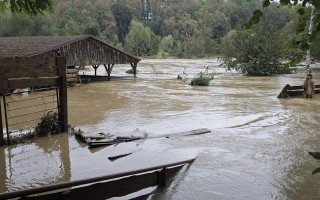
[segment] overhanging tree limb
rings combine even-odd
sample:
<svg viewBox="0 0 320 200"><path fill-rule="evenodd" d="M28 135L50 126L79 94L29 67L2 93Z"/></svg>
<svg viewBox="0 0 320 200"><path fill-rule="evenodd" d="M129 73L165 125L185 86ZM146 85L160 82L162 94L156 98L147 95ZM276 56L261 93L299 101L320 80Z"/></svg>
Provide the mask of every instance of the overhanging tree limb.
<svg viewBox="0 0 320 200"><path fill-rule="evenodd" d="M296 35L300 34L305 31L308 27L306 21L304 17L306 15L305 8L311 8L314 10L313 19L311 19L315 28L309 30L307 36L301 39L293 41L291 47L299 49L303 52L310 50L311 44L317 37L319 33L320 29L320 13L319 15L320 7L320 0L278 0L280 6L285 6L290 8L297 7L297 13L299 17L299 25L296 30ZM261 18L263 15L263 11L259 10L254 10L252 18L245 24L245 28L250 29L254 25L259 23ZM290 62L285 65L289 66L293 66L301 62L303 55L295 55ZM262 7L268 7L271 2L275 2L275 0L264 0Z"/></svg>

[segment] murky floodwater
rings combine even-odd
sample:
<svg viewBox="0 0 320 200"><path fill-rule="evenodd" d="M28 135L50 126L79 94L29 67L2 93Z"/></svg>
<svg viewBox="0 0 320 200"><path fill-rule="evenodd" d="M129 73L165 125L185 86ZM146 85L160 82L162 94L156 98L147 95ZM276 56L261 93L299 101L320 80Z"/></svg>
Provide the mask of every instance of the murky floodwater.
<svg viewBox="0 0 320 200"><path fill-rule="evenodd" d="M108 174L172 161L197 156L196 160L190 167L179 173L171 184L163 190L159 190L149 199L298 199L318 199L320 195L320 175L311 175L312 170L319 167L319 163L308 155L308 151L320 151L319 139L320 105L320 96L310 99L298 98L278 99L277 96L285 84L301 85L305 77L304 70L299 70L297 74L268 77L249 77L240 75L234 72L226 72L215 59L199 60L143 60L138 66L138 78L133 80L118 80L86 84L68 89L69 124L86 132L103 132L118 135L135 135L140 136L146 133L150 136L155 136L201 128L209 128L212 132L204 135L147 140L123 144L113 147L90 149L70 135L62 134L46 138L40 138L33 143L0 148L1 169L0 182L1 192L12 191L55 183ZM215 78L209 87L192 87L186 82L176 81L177 75L185 72L190 79L206 66L215 72ZM106 158L122 151L135 151L132 155L111 162ZM130 66L114 66L113 75L123 75ZM315 83L320 82L320 71L314 70ZM97 73L105 74L102 68Z"/></svg>

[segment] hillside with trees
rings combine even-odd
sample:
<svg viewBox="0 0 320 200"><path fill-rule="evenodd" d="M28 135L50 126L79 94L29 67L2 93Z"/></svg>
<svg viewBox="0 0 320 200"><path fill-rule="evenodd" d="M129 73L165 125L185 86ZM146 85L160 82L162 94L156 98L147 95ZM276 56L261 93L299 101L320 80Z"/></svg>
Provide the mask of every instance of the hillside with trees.
<svg viewBox="0 0 320 200"><path fill-rule="evenodd" d="M258 38L269 33L261 31L257 33L243 30L243 24L249 21L254 11L262 8L260 1L252 0L162 0L85 0L55 0L51 10L43 15L26 15L8 11L0 13L0 37L17 36L54 35L92 35L117 47L141 57L149 56L163 58L170 56L184 58L194 58L209 57L221 55L228 55L233 52L227 52L231 45L235 45L234 41L225 42L233 37L247 37L246 34L261 34L254 42L261 42ZM296 36L295 31L298 26L297 8L291 9L284 7L279 7L277 3L273 3L263 9L263 23L275 30L271 37L276 38L273 42L277 41L275 47L282 59L290 59L291 55L295 54L294 50L288 50L287 46L294 37L304 37L304 32ZM311 49L314 60L319 58L319 43L315 42ZM270 42L268 51L273 50ZM248 46L253 45L249 41ZM303 8L308 12L308 8ZM234 49L231 51L240 51Z"/></svg>

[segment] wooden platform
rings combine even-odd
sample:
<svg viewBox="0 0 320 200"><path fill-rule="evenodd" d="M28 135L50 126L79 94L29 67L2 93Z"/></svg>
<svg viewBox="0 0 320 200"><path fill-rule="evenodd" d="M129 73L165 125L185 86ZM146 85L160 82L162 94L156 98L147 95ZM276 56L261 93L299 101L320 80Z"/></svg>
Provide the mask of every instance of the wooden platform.
<svg viewBox="0 0 320 200"><path fill-rule="evenodd" d="M282 90L278 96L278 98L285 98L298 96L302 96L304 92L303 86L302 85L300 86L290 86L288 83ZM315 85L315 94L319 94L320 92L320 85Z"/></svg>

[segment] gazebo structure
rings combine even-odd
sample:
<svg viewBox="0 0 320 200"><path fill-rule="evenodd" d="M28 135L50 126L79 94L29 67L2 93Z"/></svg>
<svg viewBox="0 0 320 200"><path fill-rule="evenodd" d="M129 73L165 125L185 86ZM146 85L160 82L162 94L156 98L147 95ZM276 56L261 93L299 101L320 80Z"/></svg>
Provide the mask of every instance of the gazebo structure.
<svg viewBox="0 0 320 200"><path fill-rule="evenodd" d="M95 77L97 74L97 70L99 66L104 65L108 75L108 80L110 80L112 70L115 64L130 64L133 70L134 77L136 77L137 65L140 59L114 47L92 36L83 35L81 36L36 36L14 37L0 37L0 57L45 57L62 56L66 57L67 68L73 68L77 66L83 67L90 64L95 70Z"/></svg>

